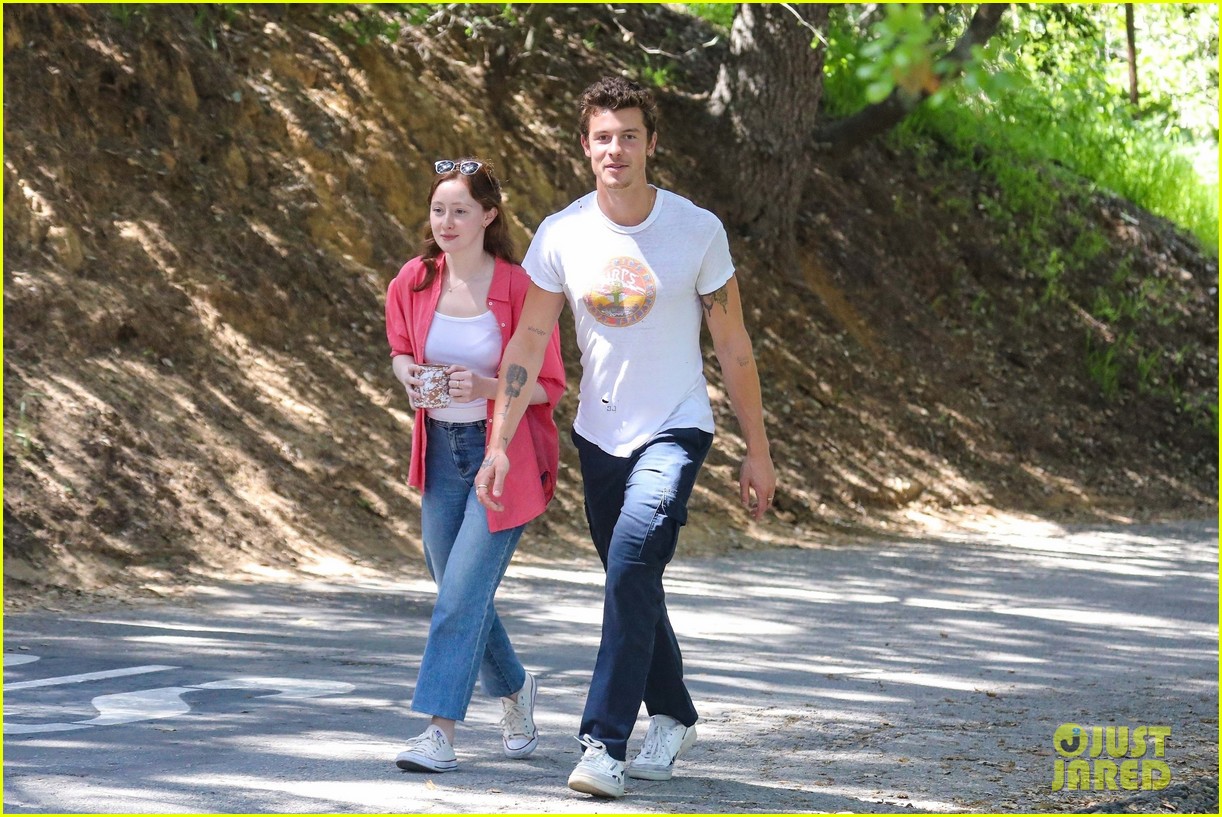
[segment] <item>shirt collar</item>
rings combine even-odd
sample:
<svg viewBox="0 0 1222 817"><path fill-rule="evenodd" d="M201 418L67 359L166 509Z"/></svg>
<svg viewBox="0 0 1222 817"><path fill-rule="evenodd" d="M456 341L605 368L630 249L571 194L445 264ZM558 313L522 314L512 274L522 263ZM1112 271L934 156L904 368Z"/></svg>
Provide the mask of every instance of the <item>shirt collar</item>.
<svg viewBox="0 0 1222 817"><path fill-rule="evenodd" d="M490 300L496 300L504 302L510 302L510 273L511 265L506 261L498 257L495 262L493 278L491 282L488 296Z"/></svg>

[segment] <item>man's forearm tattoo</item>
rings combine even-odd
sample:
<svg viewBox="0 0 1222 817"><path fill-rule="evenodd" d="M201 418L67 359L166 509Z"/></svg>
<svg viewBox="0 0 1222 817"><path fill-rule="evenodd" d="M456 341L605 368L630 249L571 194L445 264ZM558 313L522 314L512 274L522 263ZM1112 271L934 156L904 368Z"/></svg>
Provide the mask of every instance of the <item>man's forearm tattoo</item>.
<svg viewBox="0 0 1222 817"><path fill-rule="evenodd" d="M700 296L701 303L706 315L711 316L714 305L720 305L723 310L723 314L728 314L728 294L726 286L723 287L710 294Z"/></svg>
<svg viewBox="0 0 1222 817"><path fill-rule="evenodd" d="M523 366L516 364L511 364L506 371L506 393L509 398L514 398L520 396L522 388L525 384L527 379L527 373Z"/></svg>

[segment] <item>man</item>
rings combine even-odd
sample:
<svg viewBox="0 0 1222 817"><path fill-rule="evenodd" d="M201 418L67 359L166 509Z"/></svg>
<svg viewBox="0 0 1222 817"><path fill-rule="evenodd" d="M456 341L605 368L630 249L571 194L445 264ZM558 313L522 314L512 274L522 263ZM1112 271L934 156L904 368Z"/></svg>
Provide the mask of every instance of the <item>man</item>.
<svg viewBox="0 0 1222 817"><path fill-rule="evenodd" d="M533 279L517 329L505 352L487 456L476 480L477 497L495 511L510 464L504 453L524 412L550 336L567 298L574 312L583 373L572 438L579 452L588 524L606 574L602 637L580 731L585 753L568 780L574 790L608 798L624 795L624 777L669 780L675 761L694 743L697 714L683 681L681 653L666 611L662 575L673 555L695 479L710 446L714 426L700 352L700 320L707 322L728 394L748 448L740 470L740 498L758 520L771 505L776 481L764 424L759 380L724 229L716 217L685 199L647 183L647 163L656 148L656 104L648 90L620 77L609 77L592 84L581 97L581 144L595 174L596 190L543 221L522 264ZM643 701L651 717L643 749L625 770L627 742Z"/></svg>

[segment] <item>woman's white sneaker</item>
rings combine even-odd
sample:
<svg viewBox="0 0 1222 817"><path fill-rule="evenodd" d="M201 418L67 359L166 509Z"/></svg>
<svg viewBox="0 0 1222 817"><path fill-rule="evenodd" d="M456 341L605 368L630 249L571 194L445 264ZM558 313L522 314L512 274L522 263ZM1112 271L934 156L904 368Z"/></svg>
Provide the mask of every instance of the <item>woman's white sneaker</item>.
<svg viewBox="0 0 1222 817"><path fill-rule="evenodd" d="M526 758L534 751L538 744L538 731L533 718L533 714L537 692L537 685L533 675L527 672L516 702L509 698L500 698L505 712L500 722L502 730L504 753L509 758Z"/></svg>
<svg viewBox="0 0 1222 817"><path fill-rule="evenodd" d="M567 786L576 791L600 797L618 798L624 796L624 762L612 758L607 752L605 745L588 734L577 738L585 748L583 756L569 777Z"/></svg>
<svg viewBox="0 0 1222 817"><path fill-rule="evenodd" d="M648 730L641 751L628 767L626 772L629 777L648 780L668 780L672 777L675 761L690 749L696 739L696 726L687 727L677 720L667 715L655 715L650 718Z"/></svg>
<svg viewBox="0 0 1222 817"><path fill-rule="evenodd" d="M443 731L435 725L430 725L422 734L409 740L406 749L398 754L395 761L398 768L408 771L420 771L443 772L455 770L457 766L456 756Z"/></svg>

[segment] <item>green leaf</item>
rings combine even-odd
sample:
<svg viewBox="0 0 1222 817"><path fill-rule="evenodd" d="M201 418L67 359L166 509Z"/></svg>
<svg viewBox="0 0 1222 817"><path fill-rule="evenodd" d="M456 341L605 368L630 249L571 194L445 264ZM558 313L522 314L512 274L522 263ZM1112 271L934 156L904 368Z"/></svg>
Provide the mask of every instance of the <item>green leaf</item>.
<svg viewBox="0 0 1222 817"><path fill-rule="evenodd" d="M871 103L877 103L882 101L888 97L894 89L895 85L894 81L889 78L881 78L869 84L866 89L865 94L867 100Z"/></svg>

